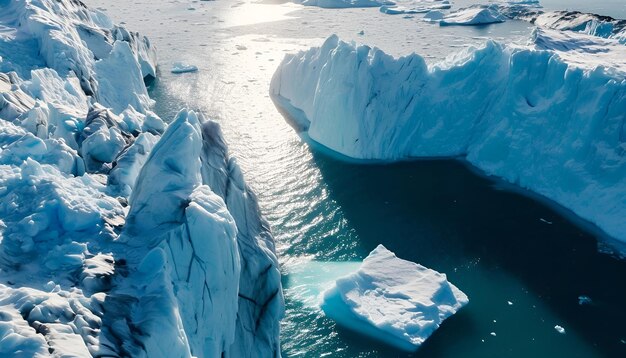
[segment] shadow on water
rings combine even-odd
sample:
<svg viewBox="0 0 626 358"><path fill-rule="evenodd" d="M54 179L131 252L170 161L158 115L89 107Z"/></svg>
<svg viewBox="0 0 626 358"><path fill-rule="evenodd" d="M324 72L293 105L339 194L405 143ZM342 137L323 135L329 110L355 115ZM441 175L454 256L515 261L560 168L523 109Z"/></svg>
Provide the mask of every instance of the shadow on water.
<svg viewBox="0 0 626 358"><path fill-rule="evenodd" d="M315 160L330 190L330 199L336 200L359 237L358 251L364 257L381 242L400 257L443 272L470 297L470 304L459 313L444 323L439 331L413 356L420 357L594 357L626 357L626 308L626 262L598 252L596 238L547 206L520 194L496 189L493 181L476 175L461 162L452 160L422 161L382 165L361 165L343 162L316 152ZM382 357L407 356L406 354L381 348L377 355ZM359 345L359 338L340 330L345 341ZM578 298L582 294L593 299L590 305L579 305ZM564 326L568 332L564 335L558 334L553 327L557 324Z"/></svg>

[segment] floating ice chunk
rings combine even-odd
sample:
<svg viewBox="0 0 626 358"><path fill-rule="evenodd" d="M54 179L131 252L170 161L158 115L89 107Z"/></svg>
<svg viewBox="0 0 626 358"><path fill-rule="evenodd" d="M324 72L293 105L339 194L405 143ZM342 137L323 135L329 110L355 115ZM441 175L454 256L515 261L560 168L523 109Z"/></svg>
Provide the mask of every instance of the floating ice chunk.
<svg viewBox="0 0 626 358"><path fill-rule="evenodd" d="M588 305L592 304L592 299L588 296L582 295L578 297L578 301L579 305Z"/></svg>
<svg viewBox="0 0 626 358"><path fill-rule="evenodd" d="M447 0L399 0L397 1L393 1L393 4L385 5L381 6L380 11L389 15L404 14L426 13L433 10L451 9L451 3Z"/></svg>
<svg viewBox="0 0 626 358"><path fill-rule="evenodd" d="M555 325L554 329L559 333L561 334L565 334L566 332L566 331L563 327L559 325Z"/></svg>
<svg viewBox="0 0 626 358"><path fill-rule="evenodd" d="M178 62L174 63L171 69L171 72L177 74L183 73L194 72L198 71L198 69L196 66L192 65L182 62Z"/></svg>
<svg viewBox="0 0 626 358"><path fill-rule="evenodd" d="M436 330L445 319L452 315L469 302L467 296L447 280L446 275L408 261L397 258L392 252L380 245L365 259L357 272L337 280L334 286L324 293L322 308L327 316L335 320L338 324L403 350L414 351Z"/></svg>
<svg viewBox="0 0 626 358"><path fill-rule="evenodd" d="M440 22L440 26L461 25L467 26L480 25L505 22L506 18L494 7L470 7L468 8L462 9L445 16Z"/></svg>
<svg viewBox="0 0 626 358"><path fill-rule="evenodd" d="M437 10L434 10L430 11L424 15L424 21L431 22L437 22L443 19L445 15L443 12Z"/></svg>
<svg viewBox="0 0 626 358"><path fill-rule="evenodd" d="M389 4L394 4L393 2L384 0L296 0L293 2L299 3L306 6L315 6L323 8L350 8L373 7L378 7L382 5Z"/></svg>

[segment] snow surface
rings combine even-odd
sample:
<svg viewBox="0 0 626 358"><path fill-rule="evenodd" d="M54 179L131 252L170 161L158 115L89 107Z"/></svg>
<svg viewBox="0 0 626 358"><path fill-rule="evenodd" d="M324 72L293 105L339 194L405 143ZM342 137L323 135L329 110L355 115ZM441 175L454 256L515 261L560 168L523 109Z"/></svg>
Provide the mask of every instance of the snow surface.
<svg viewBox="0 0 626 358"><path fill-rule="evenodd" d="M442 26L461 25L469 26L476 25L482 25L505 22L506 18L498 12L497 8L489 6L491 7L471 7L458 10L447 15L438 23Z"/></svg>
<svg viewBox="0 0 626 358"><path fill-rule="evenodd" d="M383 246L379 246L371 252L357 271L336 281L335 286L326 291L321 306L326 315L341 325L401 349L414 352L436 330L445 319L451 316L469 302L467 296L448 281L446 275L397 257Z"/></svg>
<svg viewBox="0 0 626 358"><path fill-rule="evenodd" d="M489 175L497 176L551 199L597 225L612 237L626 242L626 227L623 222L626 212L626 48L615 41L568 32L537 29L530 46L508 46L489 40L481 48L471 48L430 67L420 55L394 58L377 49L342 42L335 36L329 38L321 47L286 56L273 77L270 92L277 105L300 122L312 140L351 158L373 160L399 160L424 157L463 157Z"/></svg>
<svg viewBox="0 0 626 358"><path fill-rule="evenodd" d="M103 13L87 9L81 2L66 0L27 0L19 1L0 1L0 312L0 356L48 357L134 356L143 357L279 357L279 323L283 310L282 289L270 227L260 214L256 197L246 184L235 160L229 157L219 126L192 111L182 110L169 126L153 112L144 81L156 76L156 55L148 40L112 23Z"/></svg>

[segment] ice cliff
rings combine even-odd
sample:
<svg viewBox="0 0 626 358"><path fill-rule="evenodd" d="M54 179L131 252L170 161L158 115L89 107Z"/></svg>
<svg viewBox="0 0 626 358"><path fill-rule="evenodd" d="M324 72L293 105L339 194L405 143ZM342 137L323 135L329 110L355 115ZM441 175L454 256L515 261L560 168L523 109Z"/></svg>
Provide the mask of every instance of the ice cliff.
<svg viewBox="0 0 626 358"><path fill-rule="evenodd" d="M492 41L479 48L472 48L431 66L418 54L394 58L375 48L345 43L333 35L320 47L286 56L272 79L270 92L276 103L313 140L334 151L353 158L373 160L399 160L428 157L462 157L489 175L497 176L553 200L593 223L617 240L626 241L626 140L626 47L615 41L576 33L537 29L529 46L508 46Z"/></svg>
<svg viewBox="0 0 626 358"><path fill-rule="evenodd" d="M13 0L0 3L0 356L29 357L63 356L82 357L279 357L279 322L283 309L281 284L271 231L235 160L229 156L219 125L192 111L182 110L168 126L150 110L152 103L144 84L156 76L156 52L147 39L114 24L101 12L88 9L76 0Z"/></svg>

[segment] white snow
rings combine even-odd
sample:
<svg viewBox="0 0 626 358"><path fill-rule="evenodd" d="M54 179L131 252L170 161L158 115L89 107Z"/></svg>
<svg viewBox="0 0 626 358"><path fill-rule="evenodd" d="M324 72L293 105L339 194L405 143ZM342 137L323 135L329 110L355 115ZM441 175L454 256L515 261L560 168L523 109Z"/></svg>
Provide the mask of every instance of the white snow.
<svg viewBox="0 0 626 358"><path fill-rule="evenodd" d="M497 8L489 6L490 7L484 7L472 7L461 9L444 16L440 23L441 26L460 25L470 26L475 25L483 25L503 22L507 19L503 15L498 12Z"/></svg>
<svg viewBox="0 0 626 358"><path fill-rule="evenodd" d="M395 59L378 49L341 42L337 37L330 37L321 47L286 56L273 78L270 91L277 105L296 118L311 139L334 151L353 158L372 160L399 160L424 157L462 157L489 175L497 176L548 198L566 207L581 217L594 223L611 236L626 242L626 227L622 224L626 213L626 133L625 129L626 113L626 48L617 42L579 34L537 29L532 44L525 46L507 46L489 40L480 48L472 48L450 57L446 61L430 66L418 54Z"/></svg>
<svg viewBox="0 0 626 358"><path fill-rule="evenodd" d="M398 258L383 246L379 245L363 262L359 270L336 281L335 286L326 291L321 306L326 315L345 327L404 350L415 351L436 330L445 319L451 316L469 302L467 296L448 281L445 275L415 263Z"/></svg>

